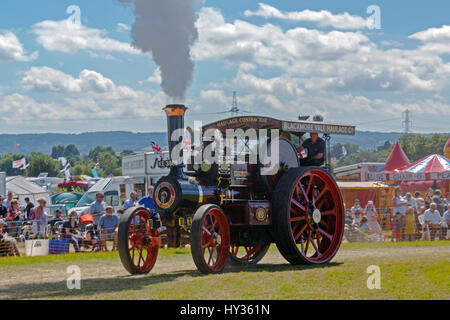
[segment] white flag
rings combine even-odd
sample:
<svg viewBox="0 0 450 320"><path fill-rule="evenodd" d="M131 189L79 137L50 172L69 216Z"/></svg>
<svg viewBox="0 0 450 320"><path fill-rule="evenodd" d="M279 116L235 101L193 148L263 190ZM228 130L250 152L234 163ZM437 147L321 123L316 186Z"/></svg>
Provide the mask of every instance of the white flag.
<svg viewBox="0 0 450 320"><path fill-rule="evenodd" d="M14 160L12 165L13 169L18 169L22 168L23 169L27 167L26 160L26 158L22 158L22 159L15 161Z"/></svg>
<svg viewBox="0 0 450 320"><path fill-rule="evenodd" d="M71 175L70 173L70 169L71 165L70 164L65 157L61 157L57 160L61 162L63 168L62 169L60 172L65 174L66 179L69 180L70 180Z"/></svg>
<svg viewBox="0 0 450 320"><path fill-rule="evenodd" d="M345 146L342 146L342 153L344 157L348 155L346 154L348 154L346 149Z"/></svg>

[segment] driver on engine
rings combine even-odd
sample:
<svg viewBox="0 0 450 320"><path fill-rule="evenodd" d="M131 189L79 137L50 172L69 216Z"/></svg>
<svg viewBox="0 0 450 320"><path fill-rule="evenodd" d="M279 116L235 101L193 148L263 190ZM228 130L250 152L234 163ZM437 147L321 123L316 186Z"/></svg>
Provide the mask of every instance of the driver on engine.
<svg viewBox="0 0 450 320"><path fill-rule="evenodd" d="M305 141L302 145L307 151L307 158L301 160L301 166L321 166L325 163L326 145L325 140L319 137L318 133L310 132L310 138ZM313 121L318 122L322 122L323 118L320 116L315 116Z"/></svg>

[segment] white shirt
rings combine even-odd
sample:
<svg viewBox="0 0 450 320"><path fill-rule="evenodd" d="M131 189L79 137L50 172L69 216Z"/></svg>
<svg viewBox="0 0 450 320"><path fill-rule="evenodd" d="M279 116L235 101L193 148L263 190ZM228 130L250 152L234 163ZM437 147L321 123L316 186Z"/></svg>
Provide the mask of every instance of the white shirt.
<svg viewBox="0 0 450 320"><path fill-rule="evenodd" d="M431 224L436 225L440 223L441 222L441 218L440 214L438 210L434 210L434 212L431 211L431 209L429 209L424 212L424 221L426 222L430 222Z"/></svg>
<svg viewBox="0 0 450 320"><path fill-rule="evenodd" d="M3 205L7 208L9 208L11 204L11 201L13 200L5 199L3 201Z"/></svg>
<svg viewBox="0 0 450 320"><path fill-rule="evenodd" d="M406 210L405 206L401 205L402 204L406 203L406 200L402 197L394 197L393 201L394 207L394 215L398 212L402 214L403 215L405 215L406 211Z"/></svg>
<svg viewBox="0 0 450 320"><path fill-rule="evenodd" d="M450 222L450 209L446 211L443 216L444 219L447 223L448 225Z"/></svg>
<svg viewBox="0 0 450 320"><path fill-rule="evenodd" d="M406 202L407 200L408 205L416 209L417 209L417 206L416 199L412 197L411 198L409 201L405 198Z"/></svg>

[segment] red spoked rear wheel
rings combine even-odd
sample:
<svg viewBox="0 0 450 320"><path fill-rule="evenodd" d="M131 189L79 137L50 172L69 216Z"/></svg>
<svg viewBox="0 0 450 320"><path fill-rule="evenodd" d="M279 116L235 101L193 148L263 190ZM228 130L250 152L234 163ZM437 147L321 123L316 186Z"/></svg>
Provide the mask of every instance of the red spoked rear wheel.
<svg viewBox="0 0 450 320"><path fill-rule="evenodd" d="M275 211L274 228L274 235L278 247L283 256L290 262L294 264L321 264L329 262L337 252L342 241L344 226L344 211L342 198L338 186L332 177L322 168L312 167L291 169L281 180L273 196L273 203Z"/></svg>
<svg viewBox="0 0 450 320"><path fill-rule="evenodd" d="M191 251L193 259L199 271L205 274L214 273L220 273L226 265L230 248L230 235L229 226L225 215L221 208L215 205L204 205L198 209L194 216L191 229Z"/></svg>
<svg viewBox="0 0 450 320"><path fill-rule="evenodd" d="M270 244L262 246L238 246L234 245L230 247L230 253L228 259L229 264L234 266L251 265L257 264L266 254L269 248L270 248Z"/></svg>
<svg viewBox="0 0 450 320"><path fill-rule="evenodd" d="M132 274L147 274L152 270L156 262L159 248L161 242L157 230L153 228L153 220L150 212L144 208L129 208L122 217L120 222L118 236L118 245L120 258L126 270Z"/></svg>

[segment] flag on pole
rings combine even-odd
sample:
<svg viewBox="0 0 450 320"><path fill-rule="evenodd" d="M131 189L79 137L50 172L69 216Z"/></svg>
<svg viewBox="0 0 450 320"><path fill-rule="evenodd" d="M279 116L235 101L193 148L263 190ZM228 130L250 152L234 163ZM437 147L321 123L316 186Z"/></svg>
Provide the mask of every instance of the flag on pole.
<svg viewBox="0 0 450 320"><path fill-rule="evenodd" d="M347 156L347 154L348 154L346 149L345 146L342 146L342 153L343 157Z"/></svg>
<svg viewBox="0 0 450 320"><path fill-rule="evenodd" d="M152 141L151 144L152 148L155 152L156 153L163 159L164 157L164 155L162 151L160 146L155 142Z"/></svg>
<svg viewBox="0 0 450 320"><path fill-rule="evenodd" d="M99 163L98 163L92 168L91 172L92 170L92 174L94 178L98 178L99 177L97 167L98 169Z"/></svg>
<svg viewBox="0 0 450 320"><path fill-rule="evenodd" d="M65 174L66 179L69 180L70 180L71 175L70 173L70 169L71 165L70 164L65 157L61 157L57 160L60 161L63 168L62 169L60 172Z"/></svg>
<svg viewBox="0 0 450 320"><path fill-rule="evenodd" d="M14 168L12 169L17 169L24 168L28 167L26 162L26 158L25 157L19 160L13 161L12 167Z"/></svg>
<svg viewBox="0 0 450 320"><path fill-rule="evenodd" d="M186 134L183 138L182 144L183 146L183 151L186 151L187 152L191 150L191 142L188 134Z"/></svg>

